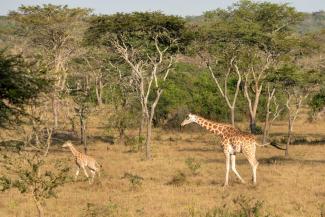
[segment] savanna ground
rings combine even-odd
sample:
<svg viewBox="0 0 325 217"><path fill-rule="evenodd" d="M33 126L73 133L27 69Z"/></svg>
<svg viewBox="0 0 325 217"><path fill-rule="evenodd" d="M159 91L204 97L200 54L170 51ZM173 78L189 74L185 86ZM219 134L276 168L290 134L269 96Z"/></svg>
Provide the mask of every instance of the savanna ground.
<svg viewBox="0 0 325 217"><path fill-rule="evenodd" d="M308 216L312 217L321 216L322 206L325 202L325 142L299 144L290 146L290 158L285 160L283 151L270 147L257 147L257 157L259 162L257 186L251 185L251 171L248 163L241 154L237 158L237 169L248 184L241 184L232 172L230 176L230 186L226 188L222 187L225 174L225 164L224 157L214 135L201 131L190 132L186 130L178 132L171 132L159 130L154 130L153 153L153 160L145 161L143 152L130 152L130 147L116 144L111 146L105 139L108 134L98 121L90 121L90 147L89 154L95 157L103 166L101 177L96 179L93 185L89 185L82 171L77 182L70 182L58 189L58 199L49 199L46 204L46 216L60 217L95 216L127 216L161 217L178 216L182 217L193 216L206 216L206 213L216 208L235 210L240 206L233 201L242 195L253 203L257 201L263 201L262 215L269 213L273 216ZM0 216L36 216L37 212L30 195L21 195L16 189L0 194ZM320 121L312 124L305 121L299 121L295 129L296 134L309 134L308 138L325 138L325 125ZM59 160L67 163L71 168L70 175L74 175L75 167L70 150L61 148L59 144L52 149L47 161L52 162ZM285 123L275 123L272 133L285 135L286 129ZM185 161L190 158L194 158L194 162L201 166L194 175ZM83 148L78 146L79 151Z"/></svg>

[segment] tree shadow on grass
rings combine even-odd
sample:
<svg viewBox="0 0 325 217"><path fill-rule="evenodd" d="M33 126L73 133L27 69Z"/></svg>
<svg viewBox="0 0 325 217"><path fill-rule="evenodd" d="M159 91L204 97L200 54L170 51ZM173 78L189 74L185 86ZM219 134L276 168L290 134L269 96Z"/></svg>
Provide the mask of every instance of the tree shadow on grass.
<svg viewBox="0 0 325 217"><path fill-rule="evenodd" d="M24 143L22 141L16 140L4 140L6 141L1 141L0 144L0 150L4 150L9 151L18 152L23 149Z"/></svg>
<svg viewBox="0 0 325 217"><path fill-rule="evenodd" d="M181 152L216 152L216 149L215 148L199 147L192 147L188 148L182 148L177 151Z"/></svg>
<svg viewBox="0 0 325 217"><path fill-rule="evenodd" d="M69 131L57 131L53 133L52 138L52 145L56 146L57 145L62 145L65 141L69 140L73 142L75 144L80 144L80 138L76 133ZM93 143L98 141L110 144L114 144L114 137L112 136L87 136L88 142L89 143Z"/></svg>
<svg viewBox="0 0 325 217"><path fill-rule="evenodd" d="M299 159L292 157L287 158L283 156L273 156L271 157L267 157L259 158L257 159L260 165L280 165L299 164L311 165L316 164L325 164L325 159L323 160L303 159ZM225 158L218 158L214 159L210 158L212 159L207 159L206 158L205 163L210 163L225 164ZM236 159L236 164L238 165L249 164L248 160L246 159Z"/></svg>
<svg viewBox="0 0 325 217"><path fill-rule="evenodd" d="M260 158L258 159L259 163L263 165L280 164L302 164L325 164L325 159L323 160L305 159L300 159L293 157L275 156L271 156L273 157Z"/></svg>

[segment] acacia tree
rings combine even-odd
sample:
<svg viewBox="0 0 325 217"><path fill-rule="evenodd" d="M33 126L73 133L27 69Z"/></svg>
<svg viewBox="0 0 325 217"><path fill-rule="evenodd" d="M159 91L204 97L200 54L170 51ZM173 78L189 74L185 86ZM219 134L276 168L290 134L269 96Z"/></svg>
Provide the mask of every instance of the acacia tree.
<svg viewBox="0 0 325 217"><path fill-rule="evenodd" d="M289 146L291 143L292 136L294 124L301 110L303 103L303 102L308 96L308 94L294 88L295 89L290 90L286 90L287 99L286 100L286 106L288 114L288 133L286 146L285 155L287 158L289 155Z"/></svg>
<svg viewBox="0 0 325 217"><path fill-rule="evenodd" d="M225 73L215 73L210 64L208 64L208 68L217 86L220 93L225 100L228 107L229 107L230 111L231 120L232 126L235 126L235 111L238 94L240 90L240 86L242 78L242 77L238 69L238 67L235 62L234 64L235 59L234 55L230 60L228 66L226 66L226 69L220 69L225 71L223 72ZM235 89L236 90L232 91L234 89L228 87L229 83L234 79L234 75L238 77L235 78L237 79ZM216 60L216 64L214 65L218 66L218 60ZM235 92L232 94L228 92L230 92Z"/></svg>
<svg viewBox="0 0 325 217"><path fill-rule="evenodd" d="M273 61L271 54L265 54L264 52L260 53L254 49L252 49L256 51L248 50L253 53L255 56L249 55L248 59L249 59L247 66L249 70L244 73L244 95L247 100L250 120L250 128L252 133L256 133L256 120L257 112L261 95L267 76L269 72L269 68Z"/></svg>
<svg viewBox="0 0 325 217"><path fill-rule="evenodd" d="M300 113L304 100L308 97L308 93L312 90L313 85L310 83L309 79L304 77L304 71L298 68L298 66L286 64L279 69L274 73L270 79L275 84L280 88L284 90L285 105L287 112L288 123L287 144L286 142L285 156L288 157L289 155L289 146L291 143L294 126L294 124Z"/></svg>
<svg viewBox="0 0 325 217"><path fill-rule="evenodd" d="M276 86L271 89L270 84L269 82L267 85L267 93L266 112L264 125L263 134L263 139L262 137L263 144L266 144L266 141L269 136L269 134L272 124L279 116L283 110L283 108L280 108L280 106L278 102L275 94L276 90ZM272 115L272 117L270 120L270 115ZM273 109L270 108L273 107Z"/></svg>
<svg viewBox="0 0 325 217"><path fill-rule="evenodd" d="M0 128L10 127L16 124L21 121L20 116L25 116L23 117L29 116L26 110L26 105L32 105L35 100L43 93L47 93L51 88L51 82L48 80L42 77L42 70L38 69L34 67L35 65L31 63L27 63L21 56L13 55L6 54L5 51L0 51L0 93Z"/></svg>
<svg viewBox="0 0 325 217"><path fill-rule="evenodd" d="M152 124L156 108L163 91L163 85L168 77L171 68L175 61L175 54L180 47L177 46L185 27L184 22L181 18L174 16L167 16L157 12L153 13L144 13L118 14L110 16L104 16L95 18L92 22L87 35L88 41L95 40L100 41L106 45L108 50L114 54L128 66L130 75L134 86L138 93L138 99L141 105L142 111L142 115L141 128L143 124L146 126L146 158L151 159L151 142Z"/></svg>
<svg viewBox="0 0 325 217"><path fill-rule="evenodd" d="M87 120L91 111L91 106L92 108L93 101L91 97L91 88L90 77L92 73L91 71L88 71L88 69L85 65L80 63L80 61L88 62L81 58L76 58L74 66L74 73L72 73L68 76L68 80L67 88L69 96L71 97L74 103L74 109L75 113L79 119L80 129L80 139L81 143L84 147L84 151L86 154L88 149L87 142Z"/></svg>
<svg viewBox="0 0 325 217"><path fill-rule="evenodd" d="M111 63L112 69L109 74L110 83L108 84L107 93L107 98L113 106L114 110L114 114L109 118L108 123L109 121L108 127L117 129L119 136L119 143L125 144L126 140L126 129L137 126L136 123L139 118L139 114L141 114L137 95L137 91L132 81L132 76L129 75L127 68L121 66L117 67Z"/></svg>
<svg viewBox="0 0 325 217"><path fill-rule="evenodd" d="M208 12L204 15L206 20L198 27L195 25L190 28L195 30L193 37L195 38L191 44L195 54L200 56L200 57L205 63L216 85L219 92L226 103L230 111L231 122L234 127L235 125L235 110L239 92L241 87L242 77L237 65L238 53L238 44L225 40L225 35L220 32L226 32L229 27L225 25L221 20L216 18L218 16L218 12Z"/></svg>
<svg viewBox="0 0 325 217"><path fill-rule="evenodd" d="M16 11L10 12L9 19L14 20L17 28L15 38L16 50L22 52L25 58L31 59L37 61L39 65L45 66L47 72L48 78L55 81L54 89L51 93L52 106L54 125L56 127L58 126L58 122L60 106L60 97L66 89L66 82L68 74L68 63L77 53L82 34L86 27L84 21L88 16L90 12L90 9L73 8L69 8L66 6L59 6L48 4L49 5L37 6L22 6Z"/></svg>
<svg viewBox="0 0 325 217"><path fill-rule="evenodd" d="M6 174L0 174L0 191L5 191L10 189L15 188L22 194L29 194L31 195L37 209L39 217L45 217L44 208L44 203L46 199L56 197L56 189L63 185L67 182L68 174L69 169L60 164L56 164L55 166L45 165L46 163L42 157L36 153L37 154L31 154L23 152L13 155L2 154L0 158L0 163Z"/></svg>
<svg viewBox="0 0 325 217"><path fill-rule="evenodd" d="M220 44L221 50L227 48L235 47L236 64L244 82L244 87L243 91L247 102L250 119L250 128L252 133L256 133L256 116L259 105L260 98L263 87L267 77L271 70L270 69L276 67L282 57L295 51L289 48L297 44L298 40L290 27L301 20L302 14L297 12L293 7L290 7L286 4L275 4L267 2L257 3L247 0L242 0L227 9L220 9L208 12L205 15L207 25L211 28L207 38L215 42ZM216 48L214 52L219 52ZM209 42L206 46L210 46Z"/></svg>
<svg viewBox="0 0 325 217"><path fill-rule="evenodd" d="M84 69L89 75L90 82L91 84L91 88L95 90L97 105L99 106L103 106L104 91L105 87L111 82L111 71L115 70L110 63L110 58L107 54L105 49L101 47L88 46L84 48L84 52L81 57L81 61Z"/></svg>

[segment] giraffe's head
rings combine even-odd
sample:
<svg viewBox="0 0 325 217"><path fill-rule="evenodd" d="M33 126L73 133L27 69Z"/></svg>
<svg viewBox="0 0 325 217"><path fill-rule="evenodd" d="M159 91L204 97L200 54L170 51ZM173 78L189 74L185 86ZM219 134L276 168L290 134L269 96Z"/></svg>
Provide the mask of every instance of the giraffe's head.
<svg viewBox="0 0 325 217"><path fill-rule="evenodd" d="M197 119L196 115L194 115L190 113L191 114L188 114L184 121L181 123L181 126L184 126L193 122L196 122L196 117Z"/></svg>
<svg viewBox="0 0 325 217"><path fill-rule="evenodd" d="M68 147L72 146L72 142L69 140L65 142L62 146L63 147Z"/></svg>

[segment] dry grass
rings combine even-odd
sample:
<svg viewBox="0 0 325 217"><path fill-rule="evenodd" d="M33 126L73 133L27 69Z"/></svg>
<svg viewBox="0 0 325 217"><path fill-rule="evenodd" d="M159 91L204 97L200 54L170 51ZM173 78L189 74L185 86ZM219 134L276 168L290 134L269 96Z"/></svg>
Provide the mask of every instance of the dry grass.
<svg viewBox="0 0 325 217"><path fill-rule="evenodd" d="M142 153L135 153L127 152L130 148L118 145L111 145L107 151L107 144L99 140L92 142L89 154L95 157L103 166L102 176L90 186L81 173L77 182L67 184L59 189L58 198L48 200L46 208L46 216L61 217L96 216L108 216L131 217L135 216L154 217L172 217L203 216L208 210L226 205L229 209L236 209L233 200L241 195L257 200L264 201L263 212L285 217L300 216L320 216L320 208L325 201L325 145L296 145L291 147L290 153L292 158L284 160L282 152L271 147L258 147L257 156L260 163L258 170L258 186L253 186L250 181L251 175L250 167L241 154L237 161L237 169L248 184L240 184L232 172L229 187L223 188L225 168L224 156L220 150L215 144L216 139L210 134L200 132L194 133L172 133L159 131L154 133L155 140L153 142L153 160L145 161ZM23 196L14 190L0 194L0 216L8 217L13 216L36 216L36 210L32 201L28 195ZM68 150L49 153L49 161L61 159L74 167L74 163ZM201 166L197 174L193 175L185 162L189 158L193 158L199 162ZM168 184L179 171L186 175L186 181L180 185ZM144 178L139 180L140 184L134 187L129 178L124 177L126 172ZM304 129L314 129L310 132L315 132L315 127L304 124ZM317 128L317 133L324 133L324 126L320 124L321 129ZM102 131L96 130L93 134L102 135ZM282 129L283 126L276 126L272 129ZM103 212L95 214L97 209ZM75 174L73 169L71 175ZM93 215L88 214L93 211Z"/></svg>

